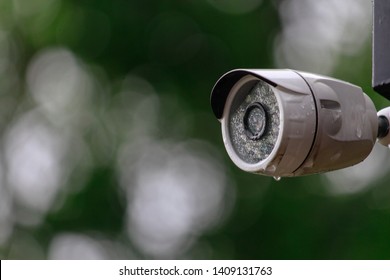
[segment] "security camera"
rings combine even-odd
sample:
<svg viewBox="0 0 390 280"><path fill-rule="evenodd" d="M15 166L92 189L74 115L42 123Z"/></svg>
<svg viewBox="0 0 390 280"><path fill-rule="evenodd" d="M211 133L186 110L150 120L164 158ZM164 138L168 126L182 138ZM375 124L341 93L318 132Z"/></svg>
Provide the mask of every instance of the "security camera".
<svg viewBox="0 0 390 280"><path fill-rule="evenodd" d="M377 113L372 101L358 86L329 77L291 70L274 70L236 69L225 74L216 82L211 95L211 103L214 114L221 121L223 142L232 161L242 170L275 177L296 176L325 172L354 165L362 161L369 155L378 136L385 142L390 140L388 130L389 110L382 114L383 125L379 125Z"/></svg>

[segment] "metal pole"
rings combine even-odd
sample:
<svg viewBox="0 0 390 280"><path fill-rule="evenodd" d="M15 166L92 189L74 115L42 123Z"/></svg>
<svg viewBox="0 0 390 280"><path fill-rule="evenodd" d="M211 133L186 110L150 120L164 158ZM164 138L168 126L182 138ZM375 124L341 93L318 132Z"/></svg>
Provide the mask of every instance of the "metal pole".
<svg viewBox="0 0 390 280"><path fill-rule="evenodd" d="M373 49L372 57L373 55L372 76L372 86L374 90L386 98L390 100L390 0L373 0Z"/></svg>

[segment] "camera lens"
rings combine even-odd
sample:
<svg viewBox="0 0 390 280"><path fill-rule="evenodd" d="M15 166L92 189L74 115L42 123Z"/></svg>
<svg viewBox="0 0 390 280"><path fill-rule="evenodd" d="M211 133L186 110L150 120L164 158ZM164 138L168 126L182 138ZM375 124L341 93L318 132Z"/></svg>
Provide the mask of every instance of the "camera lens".
<svg viewBox="0 0 390 280"><path fill-rule="evenodd" d="M266 113L262 105L258 102L254 102L247 107L243 120L245 132L248 137L252 140L259 140L263 135L265 131L267 119Z"/></svg>
<svg viewBox="0 0 390 280"><path fill-rule="evenodd" d="M280 124L280 115L278 103L273 88L267 83L263 81L255 79L247 80L242 82L238 82L237 90L233 93L233 97L227 123L229 136L232 147L238 157L247 163L251 164L255 164L267 158L273 150L279 134Z"/></svg>

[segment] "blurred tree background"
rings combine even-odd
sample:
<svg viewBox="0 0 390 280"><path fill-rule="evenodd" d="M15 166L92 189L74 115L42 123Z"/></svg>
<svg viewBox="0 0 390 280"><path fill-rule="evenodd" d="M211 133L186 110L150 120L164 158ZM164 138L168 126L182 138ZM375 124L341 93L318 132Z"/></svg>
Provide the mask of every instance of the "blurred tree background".
<svg viewBox="0 0 390 280"><path fill-rule="evenodd" d="M283 179L279 181L242 172L232 164L223 147L219 123L212 113L209 102L210 91L219 76L234 68L291 68L333 76L360 85L380 109L389 103L371 90L371 2L364 0L331 1L287 0L224 0L151 1L129 0L0 0L0 258L5 259L139 259L163 258L184 259L390 259L390 155L387 148L376 146L368 159L355 167L323 175Z"/></svg>

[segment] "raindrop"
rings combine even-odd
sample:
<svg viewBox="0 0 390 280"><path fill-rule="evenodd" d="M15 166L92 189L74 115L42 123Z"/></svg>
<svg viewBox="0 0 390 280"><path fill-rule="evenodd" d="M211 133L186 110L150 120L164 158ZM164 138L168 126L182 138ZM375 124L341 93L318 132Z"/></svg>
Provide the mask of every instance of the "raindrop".
<svg viewBox="0 0 390 280"><path fill-rule="evenodd" d="M306 161L303 166L305 168L312 168L314 164L314 163L313 159L310 159Z"/></svg>
<svg viewBox="0 0 390 280"><path fill-rule="evenodd" d="M266 169L268 172L274 172L276 169L276 165L273 164L273 165L268 166Z"/></svg>
<svg viewBox="0 0 390 280"><path fill-rule="evenodd" d="M359 125L356 129L356 135L359 139L360 138L362 137L362 129Z"/></svg>
<svg viewBox="0 0 390 280"><path fill-rule="evenodd" d="M332 114L333 116L333 121L335 122L339 121L339 120L341 116L341 111L338 110L336 111L331 112L334 114Z"/></svg>
<svg viewBox="0 0 390 280"><path fill-rule="evenodd" d="M335 161L339 159L341 155L341 152L339 152L335 154L330 157L331 162L332 161Z"/></svg>

